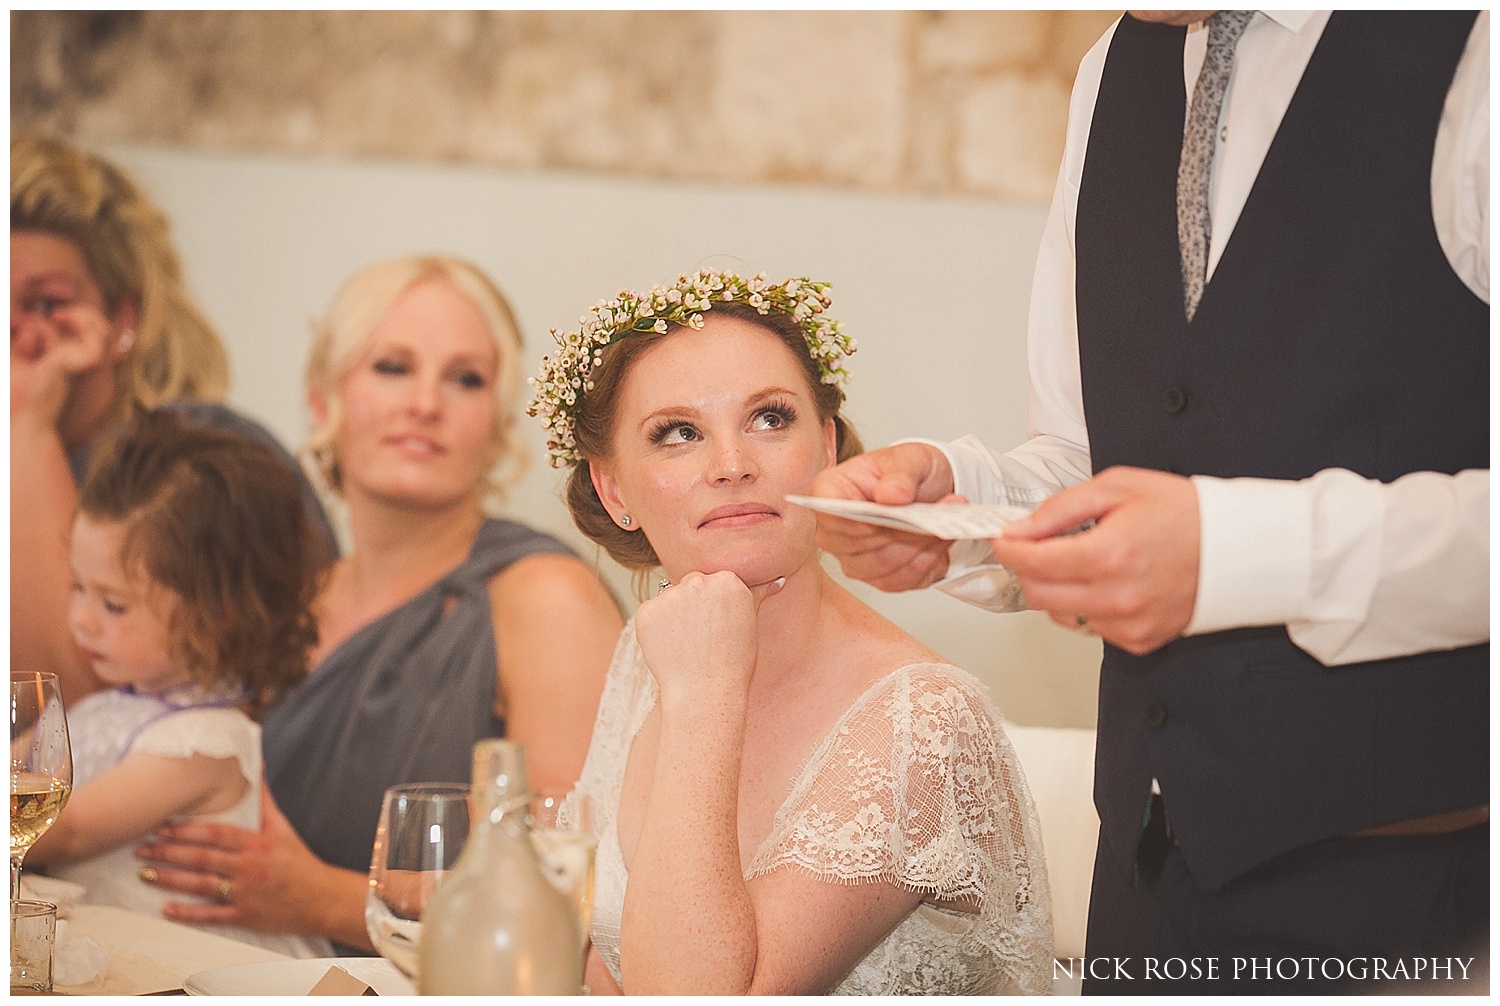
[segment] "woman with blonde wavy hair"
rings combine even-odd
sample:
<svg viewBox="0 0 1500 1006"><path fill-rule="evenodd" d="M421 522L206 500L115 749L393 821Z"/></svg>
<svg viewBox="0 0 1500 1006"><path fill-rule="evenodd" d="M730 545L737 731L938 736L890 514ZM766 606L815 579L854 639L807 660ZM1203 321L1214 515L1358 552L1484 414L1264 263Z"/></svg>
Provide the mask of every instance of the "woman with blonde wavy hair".
<svg viewBox="0 0 1500 1006"><path fill-rule="evenodd" d="M13 495L11 593L13 667L58 673L70 702L102 687L68 634L66 613L71 587L66 538L89 455L103 430L128 417L133 409L171 405L193 424L226 429L270 445L300 474L297 464L264 428L218 404L228 385L227 357L220 339L187 292L167 220L127 174L104 159L47 135L26 131L11 142L11 474ZM303 496L333 539L309 485Z"/></svg>
<svg viewBox="0 0 1500 1006"><path fill-rule="evenodd" d="M369 948L363 909L372 844L384 789L407 781L467 781L474 742L503 735L525 744L531 781L540 788L568 788L579 776L621 615L594 572L557 539L513 521L487 516L486 505L520 474L522 451L513 430L521 395L520 338L508 305L493 283L469 263L441 257L406 257L370 266L349 279L316 331L307 371L308 401L317 426L307 448L322 475L347 506L351 550L335 565L314 610L320 632L308 678L264 718L265 779L269 788L259 833L217 824L187 824L165 829L138 854L150 862L142 878L166 888L215 898L218 903L168 905L169 917L195 924L223 923L330 938L346 947Z"/></svg>

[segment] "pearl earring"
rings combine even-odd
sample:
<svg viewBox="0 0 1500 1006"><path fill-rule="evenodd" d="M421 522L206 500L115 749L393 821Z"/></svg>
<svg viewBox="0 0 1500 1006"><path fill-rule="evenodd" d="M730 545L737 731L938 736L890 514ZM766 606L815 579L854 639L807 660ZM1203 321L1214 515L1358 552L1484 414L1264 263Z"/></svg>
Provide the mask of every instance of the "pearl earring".
<svg viewBox="0 0 1500 1006"><path fill-rule="evenodd" d="M631 525L633 519L627 514L623 514L620 520L621 527L628 529Z"/></svg>
<svg viewBox="0 0 1500 1006"><path fill-rule="evenodd" d="M122 353L126 352L132 347L135 340L135 332L131 329L127 328L119 335L117 343L118 351Z"/></svg>

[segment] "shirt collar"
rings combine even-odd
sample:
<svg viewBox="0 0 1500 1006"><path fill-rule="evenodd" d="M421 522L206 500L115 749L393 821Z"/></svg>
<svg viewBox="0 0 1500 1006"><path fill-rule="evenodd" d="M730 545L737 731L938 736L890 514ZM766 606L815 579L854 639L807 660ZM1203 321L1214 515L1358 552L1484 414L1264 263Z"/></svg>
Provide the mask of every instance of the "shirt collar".
<svg viewBox="0 0 1500 1006"><path fill-rule="evenodd" d="M1288 11L1260 11L1267 19L1294 34L1299 33L1313 16L1315 12L1310 10L1292 10Z"/></svg>

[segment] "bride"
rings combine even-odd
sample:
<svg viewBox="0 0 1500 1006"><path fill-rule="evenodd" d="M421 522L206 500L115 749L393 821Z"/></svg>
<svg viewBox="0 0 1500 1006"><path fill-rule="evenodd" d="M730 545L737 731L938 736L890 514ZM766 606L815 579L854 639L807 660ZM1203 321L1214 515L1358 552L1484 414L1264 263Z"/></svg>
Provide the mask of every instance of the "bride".
<svg viewBox="0 0 1500 1006"><path fill-rule="evenodd" d="M572 465L567 500L580 529L641 576L658 566L666 577L619 638L579 786L592 796L600 844L588 983L594 992L713 994L1050 992L1053 948L1048 889L1036 818L1020 767L981 685L835 584L818 563L813 514L784 499L806 491L817 473L861 449L840 411L849 341L826 315L825 285L794 279L779 284L706 270L640 296L626 291L597 306L542 364L531 409L547 430L554 465Z"/></svg>

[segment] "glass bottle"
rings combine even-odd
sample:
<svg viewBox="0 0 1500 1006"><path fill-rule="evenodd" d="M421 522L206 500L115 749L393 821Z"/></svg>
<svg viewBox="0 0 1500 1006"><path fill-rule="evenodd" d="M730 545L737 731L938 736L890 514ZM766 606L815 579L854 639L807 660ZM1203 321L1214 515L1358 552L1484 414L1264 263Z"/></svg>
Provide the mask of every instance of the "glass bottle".
<svg viewBox="0 0 1500 1006"><path fill-rule="evenodd" d="M527 785L522 745L504 740L484 740L474 746L471 834L450 875L442 882L423 913L418 989L422 995L518 994L523 995L580 994L583 953L571 905L544 875L527 827Z"/></svg>

